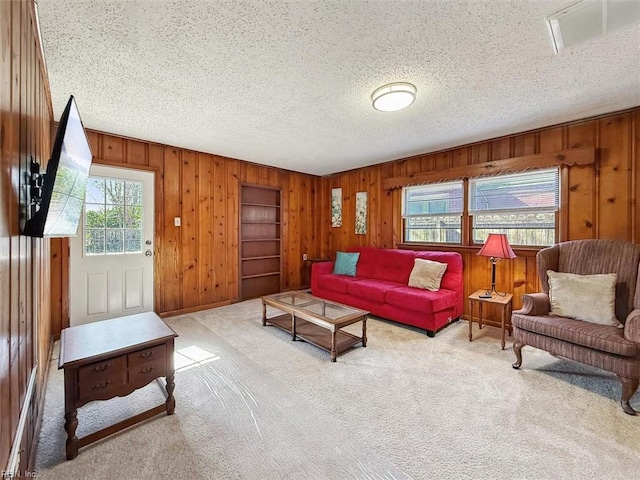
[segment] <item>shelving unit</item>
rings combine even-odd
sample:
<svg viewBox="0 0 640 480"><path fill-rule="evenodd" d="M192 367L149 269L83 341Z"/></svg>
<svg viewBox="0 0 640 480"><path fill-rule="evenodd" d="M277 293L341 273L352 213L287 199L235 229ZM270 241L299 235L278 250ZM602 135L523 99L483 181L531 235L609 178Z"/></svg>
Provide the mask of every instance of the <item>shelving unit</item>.
<svg viewBox="0 0 640 480"><path fill-rule="evenodd" d="M259 297L281 291L282 269L281 242L281 215L280 190L273 188L242 184L241 189L240 222L240 290L242 300Z"/></svg>

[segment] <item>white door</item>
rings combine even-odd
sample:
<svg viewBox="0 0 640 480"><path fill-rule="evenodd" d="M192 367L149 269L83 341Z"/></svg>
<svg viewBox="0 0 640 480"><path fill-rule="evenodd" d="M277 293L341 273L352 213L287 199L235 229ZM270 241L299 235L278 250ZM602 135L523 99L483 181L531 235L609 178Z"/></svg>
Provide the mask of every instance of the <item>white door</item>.
<svg viewBox="0 0 640 480"><path fill-rule="evenodd" d="M77 236L70 239L70 322L71 326L153 310L153 268L154 172L93 165L90 172L84 209Z"/></svg>

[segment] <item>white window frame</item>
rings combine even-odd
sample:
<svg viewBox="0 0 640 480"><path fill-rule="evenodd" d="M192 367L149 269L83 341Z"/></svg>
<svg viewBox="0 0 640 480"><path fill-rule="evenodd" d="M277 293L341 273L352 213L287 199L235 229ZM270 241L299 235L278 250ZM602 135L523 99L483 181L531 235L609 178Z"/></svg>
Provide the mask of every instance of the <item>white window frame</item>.
<svg viewBox="0 0 640 480"><path fill-rule="evenodd" d="M468 197L468 209L471 220L470 225L471 229L470 236L472 244L482 244L488 233L506 233L511 245L525 247L542 247L555 244L558 240L558 214L560 199L560 172L557 168L540 169L516 173L473 178L469 180ZM500 201L501 193L495 186L497 180L514 182L514 193L509 192L510 201ZM487 187L489 194L486 205L480 206L478 190L483 187ZM515 217L525 218L530 222L528 228L525 221L518 227L510 226ZM537 188L534 183L526 184L537 180L541 182L540 194L535 193ZM481 221L488 220L483 229ZM496 205L490 205L492 198ZM534 227L539 221L539 228ZM495 218L492 225L491 217Z"/></svg>
<svg viewBox="0 0 640 480"><path fill-rule="evenodd" d="M464 196L464 185L463 180L404 187L402 193L403 242L408 243L428 243L461 245L463 241L463 217L465 201ZM453 204L443 211L431 213L427 212L413 213L409 212L411 202L407 199L415 192L422 192L426 197L424 202L448 201ZM458 218L458 224L453 228L418 228L412 227L411 223L422 221L426 224L436 222L449 221L453 218ZM431 239L416 240L410 239L409 230L424 230L432 233ZM460 190L459 206L455 205L455 198L443 197L441 192L448 187ZM450 233L457 231L458 238L457 242L450 238ZM433 237L440 237L439 240Z"/></svg>

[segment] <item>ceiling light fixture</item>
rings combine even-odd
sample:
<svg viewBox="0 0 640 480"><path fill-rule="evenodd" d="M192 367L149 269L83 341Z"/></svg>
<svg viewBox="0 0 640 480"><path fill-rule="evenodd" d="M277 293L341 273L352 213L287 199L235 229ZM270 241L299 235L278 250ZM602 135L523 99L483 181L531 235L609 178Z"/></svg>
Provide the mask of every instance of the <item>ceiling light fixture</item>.
<svg viewBox="0 0 640 480"><path fill-rule="evenodd" d="M376 110L385 112L396 111L403 109L409 106L415 101L416 93L416 87L410 83L402 82L397 82L382 86L374 91L371 97L372 101L372 105Z"/></svg>

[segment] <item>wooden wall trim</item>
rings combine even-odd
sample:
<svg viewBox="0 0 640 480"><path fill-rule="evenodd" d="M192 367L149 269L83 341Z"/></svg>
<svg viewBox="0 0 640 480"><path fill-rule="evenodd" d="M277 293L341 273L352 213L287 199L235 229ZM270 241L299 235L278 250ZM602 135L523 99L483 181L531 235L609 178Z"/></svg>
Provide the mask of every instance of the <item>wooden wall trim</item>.
<svg viewBox="0 0 640 480"><path fill-rule="evenodd" d="M157 173L161 170L158 166L154 166L133 164L129 164L118 162L106 160L99 158L94 157L91 163L109 167L131 169L154 172Z"/></svg>
<svg viewBox="0 0 640 480"><path fill-rule="evenodd" d="M483 163L443 169L438 171L420 172L402 176L388 178L383 180L383 187L386 191L410 185L417 185L425 183L476 177L486 175L492 175L534 169L547 168L562 165L586 165L595 163L595 147L583 147L563 150L549 153L528 155Z"/></svg>

